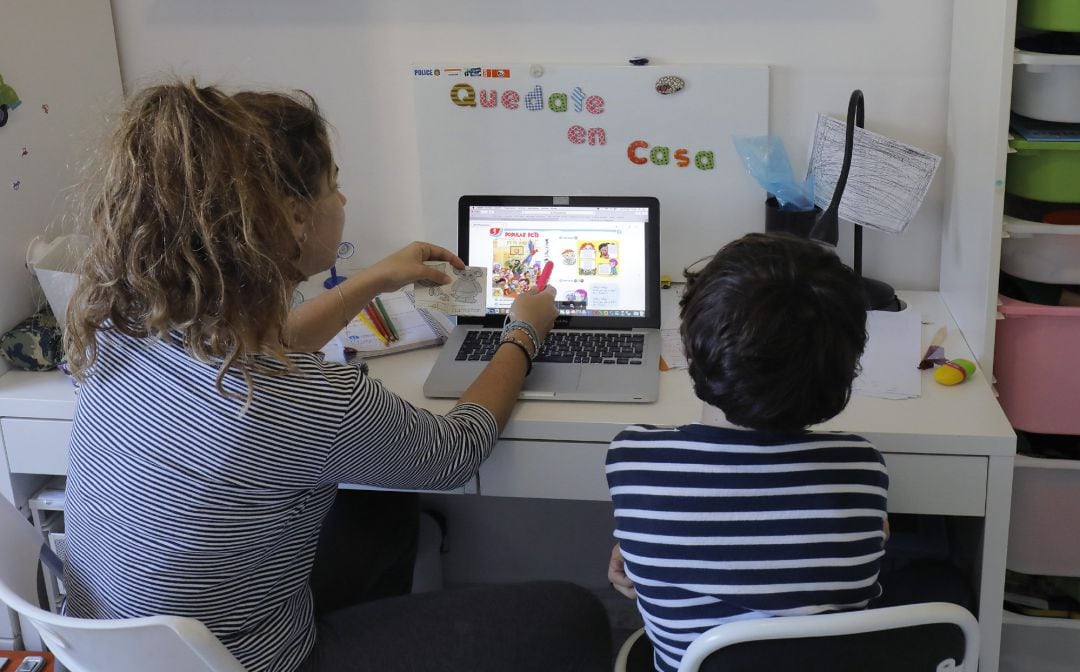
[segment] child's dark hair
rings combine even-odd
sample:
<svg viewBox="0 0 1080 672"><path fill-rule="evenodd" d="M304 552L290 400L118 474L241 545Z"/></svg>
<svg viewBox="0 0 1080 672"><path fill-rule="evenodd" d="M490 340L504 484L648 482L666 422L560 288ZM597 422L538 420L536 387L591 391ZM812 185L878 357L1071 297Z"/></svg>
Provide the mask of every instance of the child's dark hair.
<svg viewBox="0 0 1080 672"><path fill-rule="evenodd" d="M681 302L681 332L697 397L723 411L730 422L757 430L798 431L836 416L846 406L866 340L866 303L859 277L833 253L816 244L784 234L753 233L727 244L698 272L687 271L687 282Z"/></svg>

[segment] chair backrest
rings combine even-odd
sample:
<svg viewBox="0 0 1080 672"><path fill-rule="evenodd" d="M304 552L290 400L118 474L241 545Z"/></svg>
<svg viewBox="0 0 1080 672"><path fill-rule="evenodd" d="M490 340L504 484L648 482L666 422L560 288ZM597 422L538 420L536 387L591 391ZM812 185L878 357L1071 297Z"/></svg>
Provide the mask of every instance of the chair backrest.
<svg viewBox="0 0 1080 672"><path fill-rule="evenodd" d="M71 672L143 672L151 668L155 672L245 672L244 668L206 627L195 619L170 616L109 620L81 619L54 614L37 606L37 580L42 537L12 504L0 498L0 600L19 613L37 629L46 645Z"/></svg>
<svg viewBox="0 0 1080 672"><path fill-rule="evenodd" d="M955 604L936 602L841 613L760 619L729 623L709 630L692 642L682 660L678 672L740 672L752 670L797 670L801 672L946 672L975 672L978 664L979 633L977 620L969 611Z"/></svg>

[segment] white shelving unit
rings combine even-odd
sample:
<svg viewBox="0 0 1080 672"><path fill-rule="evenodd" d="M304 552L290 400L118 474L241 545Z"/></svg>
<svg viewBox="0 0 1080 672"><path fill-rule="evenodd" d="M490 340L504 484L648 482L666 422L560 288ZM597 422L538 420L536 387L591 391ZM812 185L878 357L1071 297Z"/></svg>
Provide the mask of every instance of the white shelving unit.
<svg viewBox="0 0 1080 672"><path fill-rule="evenodd" d="M1019 455L1015 462L1012 516L1007 563L1008 569L1025 574L1080 577L1080 538L1076 537L1070 517L1060 515L1059 511L1070 511L1080 504L1080 460L1045 459ZM1026 616L1004 611L1000 672L1027 672L1034 669L1043 672L1075 672L1080 656L1080 620Z"/></svg>
<svg viewBox="0 0 1080 672"><path fill-rule="evenodd" d="M947 178L949 184L942 248L941 292L985 374L992 377L997 311L997 286L1003 238L1080 235L1080 226L1050 225L1005 217L1003 207L1014 64L1033 67L1066 65L1080 67L1080 56L1045 54L1015 49L1017 0L955 0L949 102ZM1067 521L1058 528L1057 543L1048 527L1035 531L1027 525L1050 525L1068 505L1037 491L1040 480L1080 494L1080 462L1017 457L1015 465L1012 519L1007 567L1013 571L1080 577L1080 553L1073 553L1075 532ZM1004 612L1000 666L1001 672L1076 672L1080 658L1080 621L1030 617ZM1018 544L1033 544L1042 532L1049 555L1037 561L1039 548L1020 548Z"/></svg>
<svg viewBox="0 0 1080 672"><path fill-rule="evenodd" d="M1069 619L1049 619L1026 616L1005 611L1003 619L1002 651L999 672L1075 672L1080 655L1080 621Z"/></svg>
<svg viewBox="0 0 1080 672"><path fill-rule="evenodd" d="M1080 225L1050 224L1019 219L1005 215L1003 219L1003 238L1018 238L1039 235L1071 236L1080 235Z"/></svg>

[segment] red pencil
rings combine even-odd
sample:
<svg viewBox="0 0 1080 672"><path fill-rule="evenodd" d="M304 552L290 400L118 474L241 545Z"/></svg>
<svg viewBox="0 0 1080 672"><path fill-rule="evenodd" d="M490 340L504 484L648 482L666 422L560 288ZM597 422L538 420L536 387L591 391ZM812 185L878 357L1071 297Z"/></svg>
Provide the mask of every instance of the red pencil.
<svg viewBox="0 0 1080 672"><path fill-rule="evenodd" d="M388 342L396 340L382 319L377 308L371 303L364 307L364 311L376 326L382 335Z"/></svg>
<svg viewBox="0 0 1080 672"><path fill-rule="evenodd" d="M554 267L554 261L548 260L545 264L537 280L536 286L538 291L542 291L546 286Z"/></svg>

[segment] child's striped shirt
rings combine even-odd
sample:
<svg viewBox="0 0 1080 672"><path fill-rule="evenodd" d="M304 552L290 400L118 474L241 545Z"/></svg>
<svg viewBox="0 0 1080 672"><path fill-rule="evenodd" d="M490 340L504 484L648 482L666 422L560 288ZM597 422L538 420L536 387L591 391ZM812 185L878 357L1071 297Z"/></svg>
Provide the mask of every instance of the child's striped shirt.
<svg viewBox="0 0 1080 672"><path fill-rule="evenodd" d="M606 472L615 512L617 538L638 595L638 605L654 648L656 669L673 672L690 642L708 629L728 621L862 608L882 591L877 581L883 549L888 477L882 457L865 439L845 433L775 433L700 425L676 427L633 426L620 433L609 447Z"/></svg>

